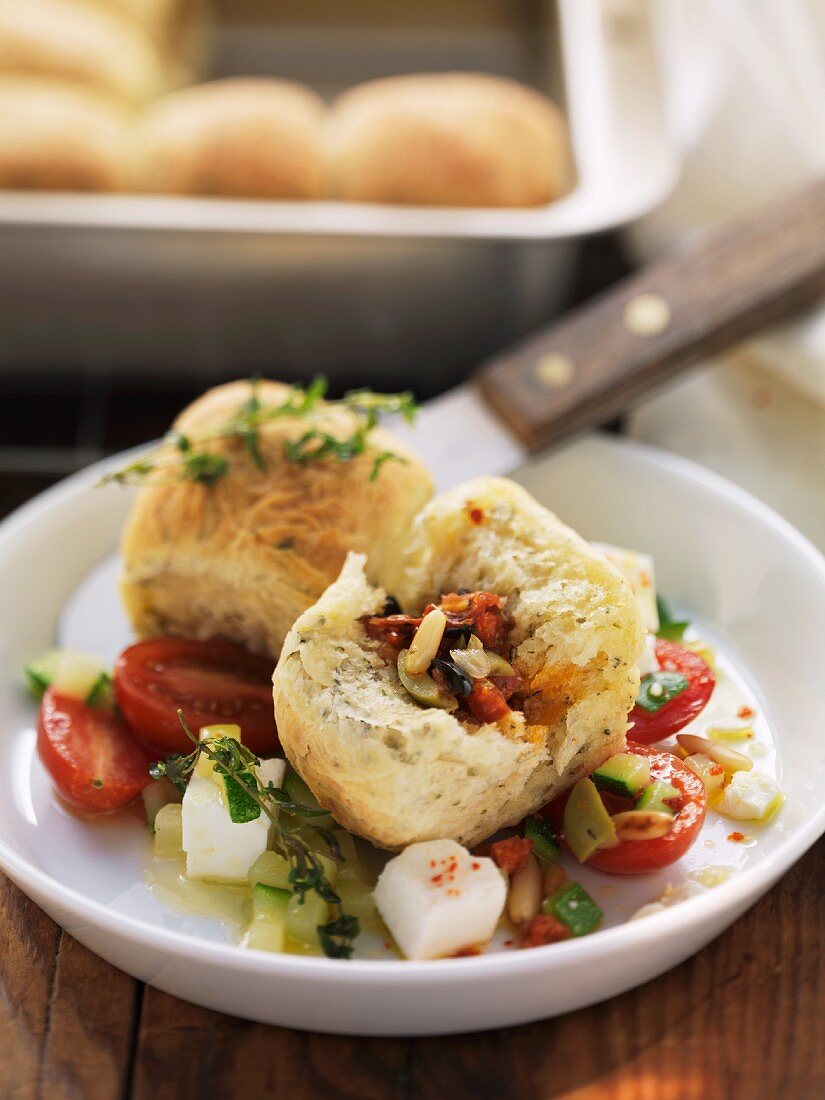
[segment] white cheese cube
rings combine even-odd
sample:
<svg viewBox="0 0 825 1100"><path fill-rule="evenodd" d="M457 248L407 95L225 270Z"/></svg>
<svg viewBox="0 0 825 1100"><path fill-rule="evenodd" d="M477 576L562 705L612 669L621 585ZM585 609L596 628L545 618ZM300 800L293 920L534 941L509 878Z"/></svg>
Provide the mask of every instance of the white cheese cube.
<svg viewBox="0 0 825 1100"><path fill-rule="evenodd" d="M645 648L642 652L637 661L641 677L660 670L660 665L656 656L655 650L656 636L649 633L646 638Z"/></svg>
<svg viewBox="0 0 825 1100"><path fill-rule="evenodd" d="M718 812L738 820L762 820L776 807L781 799L781 792L775 781L766 774L755 771L736 771L725 789L717 808Z"/></svg>
<svg viewBox="0 0 825 1100"><path fill-rule="evenodd" d="M507 887L503 876L491 859L476 857L451 839L415 843L387 863L375 887L375 899L378 910L404 955L410 959L430 959L452 955L463 949L485 945L492 937L506 901Z"/></svg>
<svg viewBox="0 0 825 1100"><path fill-rule="evenodd" d="M659 619L656 601L656 591L654 562L651 555L604 543L594 542L593 547L605 555L627 579L634 593L643 622L648 631L654 634L659 630Z"/></svg>
<svg viewBox="0 0 825 1100"><path fill-rule="evenodd" d="M267 848L271 821L265 812L252 821L240 823L233 822L220 784L195 772L191 778L183 798L182 809L182 834L188 876L231 882L246 882L249 868ZM278 787L283 779L285 765L283 760L266 760L256 770L262 783L272 782Z"/></svg>

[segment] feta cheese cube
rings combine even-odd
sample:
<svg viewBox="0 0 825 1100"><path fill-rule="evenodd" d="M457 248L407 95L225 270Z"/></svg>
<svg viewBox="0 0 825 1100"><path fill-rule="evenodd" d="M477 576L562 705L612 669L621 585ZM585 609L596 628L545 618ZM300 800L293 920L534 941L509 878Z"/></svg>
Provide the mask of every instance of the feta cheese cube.
<svg viewBox="0 0 825 1100"><path fill-rule="evenodd" d="M739 820L762 820L777 806L781 799L781 792L775 781L766 774L755 771L736 771L726 789L717 807L718 811L726 816Z"/></svg>
<svg viewBox="0 0 825 1100"><path fill-rule="evenodd" d="M648 631L654 634L659 630L659 618L656 600L656 591L654 561L651 555L603 543L593 542L593 547L603 553L625 577L634 592L643 622Z"/></svg>
<svg viewBox="0 0 825 1100"><path fill-rule="evenodd" d="M413 844L387 863L375 887L375 899L378 910L404 955L410 959L430 959L452 955L461 950L486 944L492 937L506 901L507 889L505 879L491 859L474 856L454 841L438 840Z"/></svg>
<svg viewBox="0 0 825 1100"><path fill-rule="evenodd" d="M241 823L233 822L220 784L196 772L191 778L183 798L182 809L182 834L188 876L231 882L246 882L248 869L267 848L270 826L270 818L264 813L254 820ZM273 782L276 787L282 783L285 767L284 760L265 760L256 770L262 783Z"/></svg>

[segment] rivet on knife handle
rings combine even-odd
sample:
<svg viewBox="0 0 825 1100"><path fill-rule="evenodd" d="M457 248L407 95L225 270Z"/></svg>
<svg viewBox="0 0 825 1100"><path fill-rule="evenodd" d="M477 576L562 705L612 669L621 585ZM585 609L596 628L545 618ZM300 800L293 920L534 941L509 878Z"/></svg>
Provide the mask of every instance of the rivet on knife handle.
<svg viewBox="0 0 825 1100"><path fill-rule="evenodd" d="M817 181L801 193L746 218L709 232L618 284L608 292L494 358L480 370L477 379L486 400L532 451L604 422L627 410L650 390L697 361L717 353L825 294L825 181Z"/></svg>

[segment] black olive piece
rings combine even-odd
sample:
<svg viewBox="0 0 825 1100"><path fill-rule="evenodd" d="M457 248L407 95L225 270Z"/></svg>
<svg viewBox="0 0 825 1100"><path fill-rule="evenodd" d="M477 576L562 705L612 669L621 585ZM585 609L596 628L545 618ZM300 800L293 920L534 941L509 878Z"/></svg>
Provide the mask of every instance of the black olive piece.
<svg viewBox="0 0 825 1100"><path fill-rule="evenodd" d="M452 661L437 658L431 664L430 668L437 668L443 673L451 690L458 695L469 696L473 689L473 680Z"/></svg>
<svg viewBox="0 0 825 1100"><path fill-rule="evenodd" d="M383 609L383 616L401 614L402 610L400 605L396 599L392 596L388 596Z"/></svg>
<svg viewBox="0 0 825 1100"><path fill-rule="evenodd" d="M447 626L444 633L446 637L453 638L461 638L468 640L473 632L472 625L462 625L460 626Z"/></svg>

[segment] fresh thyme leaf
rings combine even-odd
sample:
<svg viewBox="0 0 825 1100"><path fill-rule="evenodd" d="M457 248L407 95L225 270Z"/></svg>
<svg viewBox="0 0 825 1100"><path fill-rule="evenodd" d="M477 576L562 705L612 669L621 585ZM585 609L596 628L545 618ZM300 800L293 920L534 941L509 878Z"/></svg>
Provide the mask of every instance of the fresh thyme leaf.
<svg viewBox="0 0 825 1100"><path fill-rule="evenodd" d="M209 449L209 444L220 438L239 440L256 469L264 470L266 465L261 446L260 428L267 422L283 417L309 418L327 394L327 380L319 375L306 387L293 385L284 401L278 405L265 405L260 396L261 379L250 379L250 394L221 427L200 437L190 437L174 429L169 432L159 450L119 470L104 476L100 483L165 485L188 481L212 486L230 470L230 459ZM369 433L385 415L400 415L409 423L413 422L418 408L411 391L394 394L377 394L369 389L349 391L337 404L351 412L356 419L352 434L341 439L320 428L311 427L296 440L284 442L285 457L302 465L327 458L343 462L356 458L370 450ZM370 481L376 480L384 463L389 460L406 461L403 457L387 452L377 452L374 457L369 476Z"/></svg>
<svg viewBox="0 0 825 1100"><path fill-rule="evenodd" d="M184 460L184 479L196 482L209 486L215 483L226 474L229 468L229 461L223 456L206 451L187 453Z"/></svg>
<svg viewBox="0 0 825 1100"><path fill-rule="evenodd" d="M340 898L331 885L318 855L298 833L287 828L279 820L279 811L310 818L327 812L293 802L285 791L269 782L265 787L251 769L260 762L258 757L234 738L224 737L209 737L198 740L189 726L181 709L176 713L186 734L196 747L188 756L177 753L150 765L149 771L154 779L167 778L183 793L201 754L206 755L214 764L216 771L231 778L260 808L269 818L273 826L273 845L292 864L288 877L294 893L302 904L308 892L314 892L331 907L333 914L331 921L318 927L319 942L326 955L333 958L350 958L353 952L353 944L359 933L358 919L345 913ZM333 859L342 859L339 846L330 831L319 826L310 826L327 844Z"/></svg>

